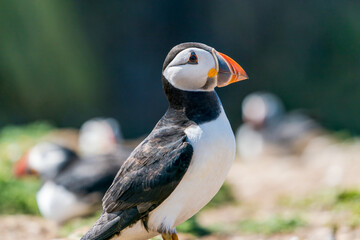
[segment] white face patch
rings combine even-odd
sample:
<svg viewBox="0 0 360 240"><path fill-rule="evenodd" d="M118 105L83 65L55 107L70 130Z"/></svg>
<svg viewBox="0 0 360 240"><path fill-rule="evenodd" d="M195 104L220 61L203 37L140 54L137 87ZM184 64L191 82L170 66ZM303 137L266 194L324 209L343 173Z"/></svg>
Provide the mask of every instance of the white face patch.
<svg viewBox="0 0 360 240"><path fill-rule="evenodd" d="M166 68L163 73L165 78L175 87L182 90L195 91L212 91L216 85L215 80L213 86L208 87L205 89L203 89L208 80L208 74L211 68L216 68L215 61L213 55L209 52L202 49L196 48L189 48L180 52L170 63ZM188 63L190 57L192 52L196 54L198 60L197 64Z"/></svg>
<svg viewBox="0 0 360 240"><path fill-rule="evenodd" d="M56 175L56 172L59 166L66 160L66 156L62 149L51 143L44 142L46 143L40 143L38 144L30 150L28 158L29 163L29 167L34 170L41 174L46 174L50 176Z"/></svg>
<svg viewBox="0 0 360 240"><path fill-rule="evenodd" d="M108 154L115 150L117 146L116 138L115 134L116 134L110 125L109 120L90 120L81 127L79 139L79 148L82 156L88 156L97 155Z"/></svg>

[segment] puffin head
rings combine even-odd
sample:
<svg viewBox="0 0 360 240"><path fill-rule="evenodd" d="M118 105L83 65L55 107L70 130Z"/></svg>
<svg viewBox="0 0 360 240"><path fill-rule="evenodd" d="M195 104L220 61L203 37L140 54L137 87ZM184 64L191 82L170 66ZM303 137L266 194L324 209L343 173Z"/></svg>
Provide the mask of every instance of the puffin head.
<svg viewBox="0 0 360 240"><path fill-rule="evenodd" d="M56 176L65 166L76 158L76 154L70 150L59 145L48 142L39 143L32 148L18 160L14 167L14 173L16 177L22 177L26 175L39 175L44 178L52 178Z"/></svg>
<svg viewBox="0 0 360 240"><path fill-rule="evenodd" d="M80 129L79 140L79 147L80 153L84 156L101 155L108 154L112 152L116 149L118 144L122 138L120 127L118 121L112 118L94 118L87 121L82 125Z"/></svg>
<svg viewBox="0 0 360 240"><path fill-rule="evenodd" d="M226 55L217 51L213 48L201 43L189 42L180 44L172 48L165 59L162 72L164 79L174 87L181 90L190 91L213 91L215 87L223 87L235 82L247 79L248 77L242 67L232 59Z"/></svg>
<svg viewBox="0 0 360 240"><path fill-rule="evenodd" d="M271 123L276 122L283 116L285 111L282 101L275 95L271 93L267 92L254 92L245 97L242 104L243 121L258 129L262 128Z"/></svg>

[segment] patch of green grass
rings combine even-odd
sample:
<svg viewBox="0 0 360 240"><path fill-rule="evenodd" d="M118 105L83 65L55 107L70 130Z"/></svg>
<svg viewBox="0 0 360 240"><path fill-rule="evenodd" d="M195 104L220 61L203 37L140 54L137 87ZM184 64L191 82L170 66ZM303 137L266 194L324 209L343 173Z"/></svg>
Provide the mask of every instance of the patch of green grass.
<svg viewBox="0 0 360 240"><path fill-rule="evenodd" d="M176 227L177 231L184 233L188 233L198 237L208 235L212 232L206 228L202 227L197 221L196 219L196 215L194 216L185 222Z"/></svg>
<svg viewBox="0 0 360 240"><path fill-rule="evenodd" d="M230 184L224 183L218 192L214 197L204 208L205 210L209 208L215 208L223 205L236 203L236 200L232 192Z"/></svg>
<svg viewBox="0 0 360 240"><path fill-rule="evenodd" d="M349 225L355 227L360 225L360 191L356 189L347 189L338 192L334 200L334 205L333 203L332 209L336 211L342 211L350 213L346 223Z"/></svg>
<svg viewBox="0 0 360 240"><path fill-rule="evenodd" d="M156 237L149 239L152 240L163 240L161 236L156 236Z"/></svg>
<svg viewBox="0 0 360 240"><path fill-rule="evenodd" d="M241 221L238 225L240 231L246 233L253 233L269 235L279 233L283 233L292 232L296 229L305 226L306 224L304 220L298 217L290 218L283 218L276 216L262 221L251 220L247 220Z"/></svg>
<svg viewBox="0 0 360 240"><path fill-rule="evenodd" d="M338 204L349 203L353 202L358 203L360 204L360 194L359 190L355 189L346 189L348 190L343 190L339 192L338 193L336 196L336 203Z"/></svg>
<svg viewBox="0 0 360 240"><path fill-rule="evenodd" d="M217 224L209 227L208 229L213 232L221 233L225 234L238 233L242 233L270 235L280 233L285 233L292 232L298 228L306 226L306 221L299 217L295 217L285 218L278 216L272 216L267 219L263 220L258 220L250 219L241 221L236 223L226 224Z"/></svg>
<svg viewBox="0 0 360 240"><path fill-rule="evenodd" d="M28 178L26 181L18 180L13 177L11 168L12 166L10 162L6 161L0 161L0 214L29 214L38 215L39 213L36 202L35 195L37 191L40 186L40 182L36 179L32 178Z"/></svg>
<svg viewBox="0 0 360 240"><path fill-rule="evenodd" d="M341 131L336 131L330 134L330 135L336 139L341 142L351 142L355 141L355 140L354 136L355 137L352 133L347 130L339 130Z"/></svg>
<svg viewBox="0 0 360 240"><path fill-rule="evenodd" d="M30 124L18 126L10 125L5 127L1 129L0 134L0 161L14 161L18 159L24 152L24 151L28 149L32 146L43 136L48 132L53 129L52 125L46 122L35 122Z"/></svg>
<svg viewBox="0 0 360 240"><path fill-rule="evenodd" d="M10 125L5 127L1 129L0 134L0 144L5 142L12 141L18 141L22 137L28 137L34 139L41 137L46 133L54 128L52 125L47 122L44 122L40 121L38 122L30 123L30 124L15 126L17 125Z"/></svg>
<svg viewBox="0 0 360 240"><path fill-rule="evenodd" d="M335 217L338 213L341 216L348 216L342 220L344 224L355 227L360 225L360 189L331 189L327 190L320 191L315 194L310 195L301 199L292 199L289 197L284 197L280 198L278 202L280 206L304 211L305 210L314 210L314 209L330 211Z"/></svg>
<svg viewBox="0 0 360 240"><path fill-rule="evenodd" d="M340 207L344 209L354 210L353 206L354 207L360 207L360 191L357 189L332 189L330 190L320 191L315 194L299 199L292 199L289 197L281 197L278 201L279 205L282 206L294 208L307 209L317 207L324 209L330 210L334 210Z"/></svg>
<svg viewBox="0 0 360 240"><path fill-rule="evenodd" d="M288 196L284 196L278 199L278 205L282 207L290 208L294 210L317 209L330 209L332 204L333 204L334 192L321 192L323 193L319 193L312 195L310 195L300 199L294 199Z"/></svg>
<svg viewBox="0 0 360 240"><path fill-rule="evenodd" d="M39 213L36 202L35 195L40 185L39 179L31 178L26 178L25 180L21 180L14 178L12 170L13 166L12 162L16 160L31 146L41 137L46 133L53 128L50 124L41 122L34 123L22 126L8 126L1 129L0 134L0 210L0 214L31 214L38 215Z"/></svg>

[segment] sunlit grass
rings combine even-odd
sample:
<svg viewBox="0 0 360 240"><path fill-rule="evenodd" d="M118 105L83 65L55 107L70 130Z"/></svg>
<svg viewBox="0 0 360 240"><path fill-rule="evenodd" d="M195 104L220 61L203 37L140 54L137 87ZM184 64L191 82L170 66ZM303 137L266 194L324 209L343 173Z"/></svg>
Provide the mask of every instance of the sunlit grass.
<svg viewBox="0 0 360 240"><path fill-rule="evenodd" d="M247 233L258 233L268 235L280 233L285 233L292 232L298 228L306 226L306 222L302 219L298 217L288 218L284 218L277 216L272 217L261 221L255 220L245 220L238 223L239 230L242 232Z"/></svg>
<svg viewBox="0 0 360 240"><path fill-rule="evenodd" d="M28 149L32 146L43 136L48 132L53 129L52 125L46 122L35 122L33 123L19 126L11 125L5 127L0 130L0 161L10 161L14 162Z"/></svg>
<svg viewBox="0 0 360 240"><path fill-rule="evenodd" d="M29 214L38 215L39 213L36 202L35 196L37 191L40 186L40 180L33 178L26 178L26 180L22 180L16 179L13 175L13 161L17 160L24 152L46 133L53 128L50 124L41 122L34 123L22 126L8 126L0 130L0 208L0 214Z"/></svg>
<svg viewBox="0 0 360 240"><path fill-rule="evenodd" d="M0 214L30 214L37 215L39 214L36 202L35 195L37 190L40 186L39 180L31 178L25 181L19 180L14 178L12 174L11 167L11 163L7 161L0 161Z"/></svg>
<svg viewBox="0 0 360 240"><path fill-rule="evenodd" d="M188 233L193 235L196 236L203 236L208 235L212 232L210 230L202 226L198 223L196 219L196 215L194 216L185 222L177 226L177 231L184 233Z"/></svg>
<svg viewBox="0 0 360 240"><path fill-rule="evenodd" d="M265 219L249 219L233 223L225 224L221 224L221 223L208 227L209 231L225 234L235 233L246 234L256 234L269 235L281 233L288 233L292 232L301 227L306 226L306 221L298 216L292 217L283 217L275 215Z"/></svg>
<svg viewBox="0 0 360 240"><path fill-rule="evenodd" d="M341 221L341 223L349 226L354 227L360 226L360 189L350 188L348 189L331 189L320 191L318 192L299 199L293 199L289 197L284 197L279 200L279 205L293 210L302 211L325 211L330 212L334 217L334 221Z"/></svg>

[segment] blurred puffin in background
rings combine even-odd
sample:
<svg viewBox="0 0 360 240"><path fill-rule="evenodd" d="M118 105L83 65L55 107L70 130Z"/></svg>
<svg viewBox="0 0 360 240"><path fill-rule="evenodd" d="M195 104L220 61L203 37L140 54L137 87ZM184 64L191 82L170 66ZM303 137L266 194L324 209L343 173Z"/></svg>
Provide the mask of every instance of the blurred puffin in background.
<svg viewBox="0 0 360 240"><path fill-rule="evenodd" d="M85 156L102 155L111 153L116 150L119 144L123 143L123 138L120 127L119 123L115 119L111 118L94 118L85 122L81 127L79 133L79 153L81 156Z"/></svg>
<svg viewBox="0 0 360 240"><path fill-rule="evenodd" d="M100 155L105 155L118 152L127 151L132 148L122 146L122 141L123 142L119 124L115 119L109 118L94 118L87 121L82 125L80 130L76 134L68 129L62 130L55 130L45 136L39 144L30 151L26 153L18 160L14 169L15 175L19 175L18 173L24 174L23 170L28 164L28 158L29 152L34 152L33 155L38 155L43 159L41 169L41 178L47 175L46 171L58 171L61 170L53 167L53 166L57 161L52 154L62 152L66 155L73 154L77 160L79 157L86 157ZM64 158L61 159L62 164L75 158ZM50 161L46 163L46 159L50 159ZM76 138L76 144L74 144L74 139ZM31 168L27 169L31 171ZM58 151L53 151L55 149Z"/></svg>
<svg viewBox="0 0 360 240"><path fill-rule="evenodd" d="M101 200L109 186L110 186L118 170L129 155L132 149L125 148L106 155L86 156L88 157L79 158L76 153L66 148L56 144L48 142L43 142L36 145L25 155L18 162L15 166L15 176L20 177L27 175L38 175L42 178L43 184L36 196L37 203L41 214L46 218L54 221L58 223L63 223L73 218L90 214L95 212L101 208Z"/></svg>
<svg viewBox="0 0 360 240"><path fill-rule="evenodd" d="M37 201L40 212L46 218L62 223L72 218L89 214L99 209L101 200L107 189L111 184L118 170L134 148L122 146L118 140L121 136L119 126L115 120L111 119L102 119L98 118L87 121L80 130L79 146L81 157L70 148L49 142L42 142L37 144L25 154L22 157L16 164L14 168L14 172L17 177L21 177L25 175L39 175L43 181L43 185L37 194ZM88 150L90 147L95 149Z"/></svg>
<svg viewBox="0 0 360 240"><path fill-rule="evenodd" d="M66 128L64 129L56 129L51 131L42 138L41 141L46 142L52 142L72 150L76 152L79 156L84 156L101 155L110 153L116 148L118 144L127 143L124 141L118 121L112 118L104 118L98 117L90 119L83 123L79 130Z"/></svg>
<svg viewBox="0 0 360 240"><path fill-rule="evenodd" d="M241 159L248 159L255 158L268 151L277 154L297 154L301 153L310 139L320 134L323 131L319 124L309 117L303 112L298 110L287 113L281 100L274 94L266 92L256 92L250 94L243 100L242 107L243 124L238 129L236 133L237 152Z"/></svg>

